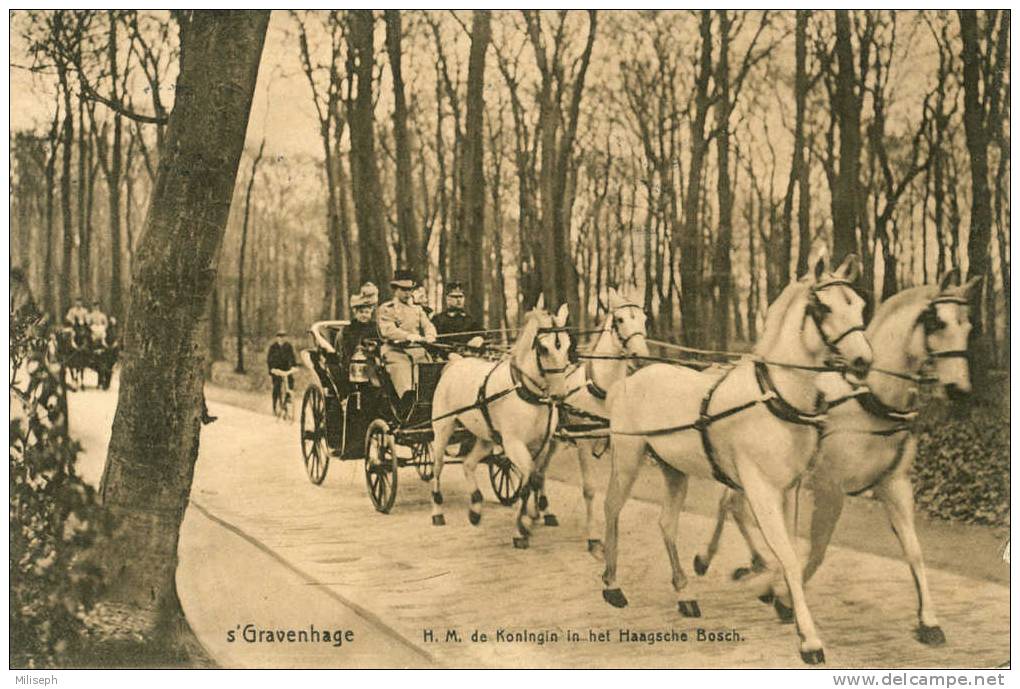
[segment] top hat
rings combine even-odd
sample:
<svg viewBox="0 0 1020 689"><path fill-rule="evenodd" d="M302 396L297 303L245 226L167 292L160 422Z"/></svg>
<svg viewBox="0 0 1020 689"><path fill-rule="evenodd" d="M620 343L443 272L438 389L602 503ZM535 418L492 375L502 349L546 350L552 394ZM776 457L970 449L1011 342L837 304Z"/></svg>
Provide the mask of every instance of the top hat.
<svg viewBox="0 0 1020 689"><path fill-rule="evenodd" d="M447 296L465 296L465 292L461 281L451 281L447 283L446 290Z"/></svg>
<svg viewBox="0 0 1020 689"><path fill-rule="evenodd" d="M410 270L402 269L397 269L394 274L393 278L390 282L390 286L405 289L413 289L416 284L416 279L414 275Z"/></svg>

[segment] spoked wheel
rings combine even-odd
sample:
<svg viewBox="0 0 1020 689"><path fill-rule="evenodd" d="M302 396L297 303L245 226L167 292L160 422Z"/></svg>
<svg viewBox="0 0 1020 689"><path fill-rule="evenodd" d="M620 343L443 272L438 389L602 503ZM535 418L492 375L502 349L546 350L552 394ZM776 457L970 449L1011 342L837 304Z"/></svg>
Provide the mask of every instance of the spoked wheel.
<svg viewBox="0 0 1020 689"><path fill-rule="evenodd" d="M488 464L489 474L492 486L500 503L505 506L509 506L516 502L520 492L523 481L522 474L504 454L490 456Z"/></svg>
<svg viewBox="0 0 1020 689"><path fill-rule="evenodd" d="M434 461L429 443L422 443L415 447L414 456L414 461L416 470L421 480L426 482L431 480L434 476Z"/></svg>
<svg viewBox="0 0 1020 689"><path fill-rule="evenodd" d="M388 513L394 504L397 491L397 460L393 447L388 424L383 419L376 419L369 426L366 432L365 453L365 467L366 483L370 498L376 510L383 513Z"/></svg>
<svg viewBox="0 0 1020 689"><path fill-rule="evenodd" d="M301 416L301 447L306 471L311 482L316 485L321 484L327 474L329 462L329 452L326 442L326 425L324 397L317 386L309 386L304 395Z"/></svg>

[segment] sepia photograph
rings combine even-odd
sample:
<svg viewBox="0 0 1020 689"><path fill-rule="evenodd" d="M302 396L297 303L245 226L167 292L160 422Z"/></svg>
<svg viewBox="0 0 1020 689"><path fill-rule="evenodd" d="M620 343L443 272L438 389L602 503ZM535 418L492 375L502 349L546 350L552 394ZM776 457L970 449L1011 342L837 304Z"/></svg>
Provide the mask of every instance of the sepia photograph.
<svg viewBox="0 0 1020 689"><path fill-rule="evenodd" d="M1011 10L769 9L384 9L15 9L9 11L9 678L16 684L98 683L99 677L62 670L547 669L828 670L835 684L930 685L1003 685L1010 666ZM116 672L106 682L148 681L148 674ZM206 684L203 672L170 678Z"/></svg>

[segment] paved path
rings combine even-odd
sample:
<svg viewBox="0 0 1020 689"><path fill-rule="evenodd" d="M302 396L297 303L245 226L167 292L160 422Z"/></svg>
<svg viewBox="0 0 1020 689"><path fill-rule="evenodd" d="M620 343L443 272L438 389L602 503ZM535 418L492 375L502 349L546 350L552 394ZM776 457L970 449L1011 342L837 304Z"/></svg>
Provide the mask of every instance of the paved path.
<svg viewBox="0 0 1020 689"><path fill-rule="evenodd" d="M727 579L727 573L744 558L735 538L727 538L712 570L703 580L692 577L691 596L699 598L704 616L699 620L682 619L675 610L667 562L656 523L658 507L633 499L622 513L620 581L632 603L626 610L612 609L600 599L600 565L582 548L582 508L576 488L551 480L547 489L563 526L538 529L528 551L510 548L513 512L495 503L488 485L482 526L469 526L462 468L448 467L444 477L448 526L437 528L430 525L428 488L411 469L401 470L398 500L391 515L376 514L367 498L361 462L332 463L323 486L309 484L301 462L297 426L234 407L211 405L220 420L204 430L189 512L182 532L180 586L186 613L215 659L229 667L453 666L469 667L801 667L794 628L777 624L771 611ZM931 569L930 583L949 643L933 650L912 640L915 621L913 584L905 563L836 547L809 589L809 603L826 646L828 667L990 667L1009 659L1009 589L1003 585ZM338 625L355 630L357 640L342 650L307 644L227 643L229 629L248 623L264 628L304 629ZM114 404L111 394L89 391L72 397L72 418L77 430L104 428L84 435L87 474L101 462ZM688 563L712 526L705 516L682 515L681 559ZM687 633L686 642L620 642L619 630ZM728 633L729 641L697 641L697 629ZM529 634L527 641L503 641L500 633ZM471 642L474 631L487 636L486 642Z"/></svg>

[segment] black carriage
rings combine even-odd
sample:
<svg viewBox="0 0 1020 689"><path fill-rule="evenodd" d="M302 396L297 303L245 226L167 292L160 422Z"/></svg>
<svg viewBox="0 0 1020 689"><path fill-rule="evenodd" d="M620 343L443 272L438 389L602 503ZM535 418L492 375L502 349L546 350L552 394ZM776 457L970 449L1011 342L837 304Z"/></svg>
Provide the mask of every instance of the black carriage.
<svg viewBox="0 0 1020 689"><path fill-rule="evenodd" d="M419 478L426 482L433 478L432 433L432 397L446 362L441 360L442 350L433 349L438 360L413 364L413 398L409 405L398 398L380 356L378 341L369 341L355 353L350 362L343 362L335 344L349 320L318 321L309 328L315 346L300 352L301 362L315 374L303 397L300 421L302 453L307 474L314 485L324 482L331 459L346 461L364 460L364 469L369 496L376 511L388 513L396 501L399 467L414 467ZM485 459L494 491L502 505L512 505L520 492L522 477L507 457L500 452ZM455 433L451 444L460 445L471 440L466 430ZM445 463L458 463L457 458L447 457Z"/></svg>

